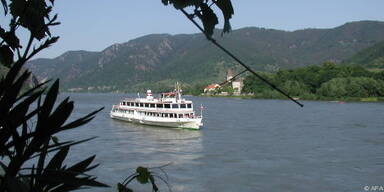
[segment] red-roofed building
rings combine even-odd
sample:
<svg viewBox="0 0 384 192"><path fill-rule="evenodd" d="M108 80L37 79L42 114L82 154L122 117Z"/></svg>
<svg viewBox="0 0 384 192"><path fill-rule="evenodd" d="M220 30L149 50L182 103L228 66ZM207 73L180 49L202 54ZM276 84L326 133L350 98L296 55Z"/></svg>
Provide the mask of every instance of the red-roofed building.
<svg viewBox="0 0 384 192"><path fill-rule="evenodd" d="M208 85L208 86L204 88L204 93L205 93L209 92L214 91L218 88L220 88L220 85L218 84L212 84Z"/></svg>

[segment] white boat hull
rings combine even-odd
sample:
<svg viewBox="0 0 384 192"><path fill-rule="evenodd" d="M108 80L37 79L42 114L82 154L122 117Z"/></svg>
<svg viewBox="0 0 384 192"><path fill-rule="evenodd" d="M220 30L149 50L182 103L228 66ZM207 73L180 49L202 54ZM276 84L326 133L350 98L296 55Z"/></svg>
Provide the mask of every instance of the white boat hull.
<svg viewBox="0 0 384 192"><path fill-rule="evenodd" d="M164 118L152 117L133 115L116 112L111 112L110 115L111 118L140 124L158 126L169 127L178 128L199 129L202 124L202 118L197 118L199 117L193 118Z"/></svg>

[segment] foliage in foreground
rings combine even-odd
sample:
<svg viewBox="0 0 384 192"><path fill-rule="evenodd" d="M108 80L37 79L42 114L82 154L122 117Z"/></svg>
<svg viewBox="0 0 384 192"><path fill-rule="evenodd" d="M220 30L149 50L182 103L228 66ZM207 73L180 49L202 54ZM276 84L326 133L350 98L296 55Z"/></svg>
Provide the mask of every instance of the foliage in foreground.
<svg viewBox="0 0 384 192"><path fill-rule="evenodd" d="M26 71L17 78L18 71L14 69L22 63L16 63L4 79L0 83L0 142L1 168L4 174L0 176L0 191L50 191L55 192L73 190L84 186L105 187L108 186L95 180L97 178L85 173L93 169L98 165L91 165L95 156L89 157L82 161L78 162L71 166L64 165L64 162L71 146L89 140L87 139L80 141L59 141L54 135L62 131L76 128L90 121L99 110L93 112L83 117L71 122L67 121L74 107L73 101L71 101L67 98L54 107L58 94L59 82L57 81L52 85L43 100L42 94L47 90L40 84L33 88L22 94L20 92L30 73ZM30 108L36 103L36 108ZM53 155L48 162L49 155Z"/></svg>
<svg viewBox="0 0 384 192"><path fill-rule="evenodd" d="M86 139L79 141L61 141L54 137L57 133L79 127L90 121L100 109L73 121L67 122L74 108L74 103L67 98L56 104L59 87L59 80L55 81L48 90L45 83L35 83L35 87L23 90L31 79L31 73L23 69L23 65L31 58L38 53L56 42L59 38L51 36L50 27L59 24L56 20L58 15L50 16L54 0L47 2L39 0L28 1L18 0L7 1L1 0L6 17L9 14L10 19L8 29L0 28L1 43L0 48L0 63L9 69L6 75L0 79L0 186L0 191L17 191L21 192L34 191L49 191L53 192L68 191L84 187L106 187L108 186L95 180L97 178L86 173L98 166L92 164L95 156L88 157L82 161L74 163L71 167L64 164L71 146L91 139ZM26 29L29 33L29 39L24 50L22 44L16 32L19 29ZM42 43L35 47L34 43Z"/></svg>
<svg viewBox="0 0 384 192"><path fill-rule="evenodd" d="M86 173L98 166L92 165L95 155L68 167L65 162L71 146L90 140L91 138L78 141L60 141L55 135L60 132L77 128L91 121L101 109L94 111L81 118L68 122L74 108L74 102L70 101L68 97L59 103L56 102L59 92L59 81L57 80L47 89L45 83L34 82L34 87L23 91L32 75L29 71L23 69L23 65L35 55L58 41L58 37L51 36L50 27L59 24L56 20L58 15L50 16L55 0L1 0L8 28L0 27L0 64L8 68L6 76L0 78L0 191L16 191L23 192L36 191L59 192L70 191L86 187L108 187L107 185L96 181L96 177ZM180 0L161 1L165 4L174 4L178 9L195 4L195 12L203 22L207 30L212 31L217 22L217 18L212 9L208 5L209 1L194 1L190 4ZM118 191L133 191L126 186L135 178L141 184L151 183L153 192L159 190L155 182L155 177L167 183L164 179L150 169L143 167L138 167L135 173L130 176L122 183L118 184ZM225 27L229 30L229 20L233 11L229 0L213 1L224 13ZM20 29L28 30L29 39L22 50L22 44L16 32ZM216 23L211 21L216 18ZM226 14L229 10L230 15Z"/></svg>

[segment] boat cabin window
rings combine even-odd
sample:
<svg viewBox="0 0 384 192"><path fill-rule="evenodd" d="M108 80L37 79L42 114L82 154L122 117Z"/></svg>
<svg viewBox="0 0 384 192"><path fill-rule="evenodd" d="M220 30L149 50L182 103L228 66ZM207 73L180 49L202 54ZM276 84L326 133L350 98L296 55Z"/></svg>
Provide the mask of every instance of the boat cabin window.
<svg viewBox="0 0 384 192"><path fill-rule="evenodd" d="M147 107L149 107L149 103L145 103L145 107L149 108Z"/></svg>
<svg viewBox="0 0 384 192"><path fill-rule="evenodd" d="M180 108L186 108L186 104L180 104Z"/></svg>
<svg viewBox="0 0 384 192"><path fill-rule="evenodd" d="M179 114L179 118L183 118L183 114Z"/></svg>
<svg viewBox="0 0 384 192"><path fill-rule="evenodd" d="M139 107L139 103L135 103L135 106L138 107Z"/></svg>
<svg viewBox="0 0 384 192"><path fill-rule="evenodd" d="M170 114L170 118L173 118L173 114Z"/></svg>
<svg viewBox="0 0 384 192"><path fill-rule="evenodd" d="M172 108L179 108L179 105L177 104L172 104Z"/></svg>
<svg viewBox="0 0 384 192"><path fill-rule="evenodd" d="M157 104L157 106L156 104L157 108L163 108L163 104Z"/></svg>
<svg viewBox="0 0 384 192"><path fill-rule="evenodd" d="M187 104L187 108L192 108L192 104Z"/></svg>
<svg viewBox="0 0 384 192"><path fill-rule="evenodd" d="M164 104L164 108L170 108L170 104Z"/></svg>
<svg viewBox="0 0 384 192"><path fill-rule="evenodd" d="M150 104L151 109L152 108L155 108L156 105L154 104Z"/></svg>
<svg viewBox="0 0 384 192"><path fill-rule="evenodd" d="M140 107L143 107L145 105L142 103L140 103Z"/></svg>
<svg viewBox="0 0 384 192"><path fill-rule="evenodd" d="M131 105L129 106L134 106L134 103L132 102L128 103Z"/></svg>

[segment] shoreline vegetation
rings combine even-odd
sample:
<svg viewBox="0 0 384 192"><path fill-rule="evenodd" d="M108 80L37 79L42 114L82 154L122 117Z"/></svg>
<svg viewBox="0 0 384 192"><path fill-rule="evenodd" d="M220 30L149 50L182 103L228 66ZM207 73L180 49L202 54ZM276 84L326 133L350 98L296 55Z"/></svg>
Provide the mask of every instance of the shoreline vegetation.
<svg viewBox="0 0 384 192"><path fill-rule="evenodd" d="M307 98L293 97L294 99L308 101L317 101L336 102L384 102L384 97L355 97L335 98L328 97L316 98ZM273 98L258 97L253 95L209 95L203 94L197 96L206 97L211 97L230 98L249 99L268 100L290 100L285 97Z"/></svg>
<svg viewBox="0 0 384 192"><path fill-rule="evenodd" d="M265 72L258 73L291 96L300 100L338 101L384 102L384 72L383 68L372 70L367 69L361 66L355 65L338 64L331 62L326 62L319 66L318 65L286 70L281 70L269 73ZM244 77L244 86L240 95L235 95L229 86L225 86L211 92L204 93L203 96L231 97L252 99L286 99L285 97L252 75Z"/></svg>
<svg viewBox="0 0 384 192"><path fill-rule="evenodd" d="M294 98L301 100L324 101L334 101L373 102L384 102L384 65L378 68L372 69L365 68L360 65L337 64L332 62L326 62L321 65L315 65L292 69L281 69L274 72L259 72L259 74L268 80ZM234 94L232 87L228 84L212 91L204 93L204 89L208 83L182 83L182 87L184 87L183 94L188 95L211 97L228 97L248 99L286 99L283 95L274 90L256 77L252 75L244 76L242 94ZM171 81L166 82L146 83L144 87L137 87L130 92L142 92L151 86L153 92L166 92L172 89L175 82ZM128 90L115 90L116 93L128 93ZM94 92L92 91L74 91L62 90L65 92Z"/></svg>

